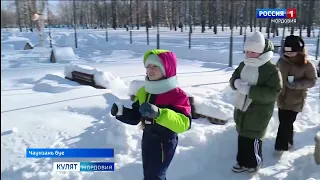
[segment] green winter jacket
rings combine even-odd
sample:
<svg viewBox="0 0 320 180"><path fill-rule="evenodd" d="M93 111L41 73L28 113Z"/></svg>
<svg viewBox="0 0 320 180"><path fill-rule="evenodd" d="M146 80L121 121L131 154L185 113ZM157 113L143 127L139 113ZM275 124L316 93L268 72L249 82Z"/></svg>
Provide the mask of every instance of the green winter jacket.
<svg viewBox="0 0 320 180"><path fill-rule="evenodd" d="M267 61L263 66L257 67L258 75L256 84L250 86L249 94L245 96L246 100L250 98L252 100L249 106L245 111L235 108L234 113L234 119L236 123L236 128L238 132L241 136L247 137L253 139L260 139L264 137L270 120L273 114L274 106L278 96L282 88L282 80L281 75L278 69L271 61ZM229 82L232 89L236 90L234 83L235 80L241 78L242 71L245 66L243 61L236 69L232 75Z"/></svg>

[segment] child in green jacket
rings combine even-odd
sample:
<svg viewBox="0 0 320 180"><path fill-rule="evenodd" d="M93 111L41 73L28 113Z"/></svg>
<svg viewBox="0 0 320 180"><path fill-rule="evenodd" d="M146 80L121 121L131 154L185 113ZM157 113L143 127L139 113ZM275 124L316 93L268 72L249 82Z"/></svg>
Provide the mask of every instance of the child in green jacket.
<svg viewBox="0 0 320 180"><path fill-rule="evenodd" d="M250 173L256 173L262 165L263 161L262 154L262 139L266 133L267 127L272 116L275 103L282 88L282 82L281 75L277 67L270 60L273 56L273 43L265 38L261 32L255 32L245 43L246 58L235 70L230 80L230 85L234 91L236 89L236 100L234 113L234 117L238 134L238 143L237 164L231 169L235 172L242 172L247 171Z"/></svg>

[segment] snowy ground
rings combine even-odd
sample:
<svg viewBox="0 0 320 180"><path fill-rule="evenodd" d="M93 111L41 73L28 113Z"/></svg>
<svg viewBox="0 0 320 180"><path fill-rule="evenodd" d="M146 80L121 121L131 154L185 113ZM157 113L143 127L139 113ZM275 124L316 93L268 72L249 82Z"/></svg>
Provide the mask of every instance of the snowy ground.
<svg viewBox="0 0 320 180"><path fill-rule="evenodd" d="M55 180L70 179L125 180L129 179L136 180L142 179L141 153L140 149L141 131L138 127L123 124L113 118L109 113L112 103L120 99L128 100L128 86L132 80L142 80L145 74L142 62L143 52L156 46L156 30L150 30L150 46L146 46L146 36L144 31L133 31L133 45L129 45L129 33L123 30L109 30L109 42L105 41L105 32L101 30L78 30L79 46L75 51L75 55L65 52L65 59L58 59L56 64L49 63L50 50L47 43L45 47L38 47L32 50L22 50L26 41L31 41L34 45L38 44L38 34L27 32L21 33L15 30L1 32L1 179L8 180L34 179ZM273 157L273 149L278 122L276 107L263 145L264 159L264 166L258 174L251 178L247 173L235 174L230 170L235 161L237 142L237 136L233 120L223 126L214 125L203 119L194 120L190 131L179 135L180 140L176 155L168 171L168 179L175 180L248 179L286 179L291 180L320 179L320 167L313 162L314 136L319 129L320 119L319 91L320 80L309 92L304 112L299 114L295 126L295 146L292 151L284 154L281 159ZM180 86L185 90L201 98L219 101L228 104L223 107L230 107L233 101L233 94L227 84L234 68L228 68L229 46L229 31L214 36L211 31L203 34L198 30L193 34L192 49L188 50L188 34L161 29L161 48L166 48L175 52L179 58L178 67L178 78ZM58 173L52 171L52 163L58 161L88 161L83 159L62 160L52 159L25 159L25 151L26 147L74 147L115 148L116 171L107 173ZM97 89L72 82L64 78L64 68L70 64L84 64L109 73L113 78L107 78L110 84L109 89ZM56 29L52 32L54 46L69 46L74 47L74 35L72 30ZM243 58L242 50L243 36L239 36L239 28L235 33L234 42L233 63L235 67ZM310 58L314 61L316 38L305 38ZM279 43L279 38L271 38L275 44ZM276 54L273 60L279 59Z"/></svg>

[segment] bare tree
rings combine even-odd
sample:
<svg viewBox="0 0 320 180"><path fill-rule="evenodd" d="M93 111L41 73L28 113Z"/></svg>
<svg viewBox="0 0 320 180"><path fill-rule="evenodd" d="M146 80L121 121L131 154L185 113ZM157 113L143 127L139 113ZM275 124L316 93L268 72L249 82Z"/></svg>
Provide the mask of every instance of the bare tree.
<svg viewBox="0 0 320 180"><path fill-rule="evenodd" d="M132 10L133 0L130 0L129 5L129 14L130 18L129 16L130 20L130 26L132 30L134 26L133 25L133 15Z"/></svg>
<svg viewBox="0 0 320 180"><path fill-rule="evenodd" d="M140 0L136 0L136 22L137 30L141 29L140 28Z"/></svg>
<svg viewBox="0 0 320 180"><path fill-rule="evenodd" d="M244 34L243 33L243 26L245 26L245 21L247 10L246 12L247 1L242 1L240 5L240 12L244 12L242 13L240 13L240 18L239 16L240 20L240 35Z"/></svg>
<svg viewBox="0 0 320 180"><path fill-rule="evenodd" d="M117 1L115 0L111 0L112 14L112 28L115 29L118 27L117 18Z"/></svg>
<svg viewBox="0 0 320 180"><path fill-rule="evenodd" d="M156 26L155 22L156 24L155 18L156 20L155 9L155 0L152 0L151 8L151 12L152 26L154 27Z"/></svg>
<svg viewBox="0 0 320 180"><path fill-rule="evenodd" d="M212 21L213 17L213 14L212 16L213 12L213 0L209 0L209 6L208 17L208 21L209 29L212 29L212 25L213 19Z"/></svg>
<svg viewBox="0 0 320 180"><path fill-rule="evenodd" d="M295 7L297 10L297 24L291 24L289 30L292 34L297 29L301 29L301 36L303 29L307 29L308 36L311 36L314 24L320 24L320 12L314 9L320 5L320 1L314 0L294 0L290 1L280 0L239 0L235 1L229 0L203 0L199 1L179 0L157 0L159 3L159 25L169 27L176 30L178 26L183 31L182 26L190 24L189 20L191 19L194 31L196 26L201 26L201 31L204 32L207 25L213 30L214 34L217 34L217 29L218 23L224 32L225 27L231 25L231 19L233 22L233 26L236 27L240 26L240 34L243 34L246 23L252 32L258 25L261 32L263 27L267 27L266 31L269 39L271 32L274 36L278 36L278 28L276 24L271 23L270 19L259 19L255 18L255 12L257 8L283 8L285 3L290 7ZM139 0L130 0L126 1L114 0L105 0L102 2L99 0L89 0L85 1L76 1L78 9L76 15L77 23L83 27L91 27L95 28L105 26L108 22L114 28L122 28L124 24L127 29L130 24L132 30L135 25L139 29L141 25L145 25L145 1ZM7 26L5 23L11 24L15 27L20 27L21 31L25 28L31 31L35 24L31 20L32 14L36 12L39 7L35 5L48 0L13 0L11 11L15 13L13 20L9 22L4 18L9 12L9 10L2 10L2 27ZM60 1L58 8L58 12L56 15L56 20L51 20L49 24L64 25L70 26L73 22L73 16L72 1ZM155 17L156 11L155 6L156 0L149 0L149 17L151 20L150 25L155 26ZM231 5L234 5L234 11L231 11Z"/></svg>
<svg viewBox="0 0 320 180"><path fill-rule="evenodd" d="M21 15L19 14L21 14L20 11L20 4L21 4L19 0L15 0L16 9L17 17L17 21L20 32L22 32Z"/></svg>
<svg viewBox="0 0 320 180"><path fill-rule="evenodd" d="M250 0L250 15L249 19L250 17L249 22L250 28L250 32L253 32L253 23L252 25L253 21L253 13L254 9L253 2L254 4L253 0Z"/></svg>
<svg viewBox="0 0 320 180"><path fill-rule="evenodd" d="M308 13L307 18L308 16L307 25L307 37L311 37L311 31L313 24L313 18L312 18L314 15L315 9L314 5L315 7L315 0L309 0L307 1L308 5Z"/></svg>
<svg viewBox="0 0 320 180"><path fill-rule="evenodd" d="M216 33L217 35L217 17L216 19L217 15L217 0L213 0L212 5L213 6L212 9L213 13L212 11L213 19L212 18L213 22L214 30L213 30L215 35Z"/></svg>
<svg viewBox="0 0 320 180"><path fill-rule="evenodd" d="M177 3L176 5L176 0L171 0L172 4L171 8L172 12L171 10L172 23L174 30L177 31L177 26L176 13L176 9Z"/></svg>
<svg viewBox="0 0 320 180"><path fill-rule="evenodd" d="M206 22L205 13L205 4L206 6L205 2L207 2L205 0L201 0L200 4L201 8L201 24L202 30L201 30L203 34L205 31Z"/></svg>
<svg viewBox="0 0 320 180"><path fill-rule="evenodd" d="M224 1L220 4L222 4L221 19L222 32L223 31L224 31L225 16L226 8L227 10L226 4L225 6L226 1Z"/></svg>
<svg viewBox="0 0 320 180"><path fill-rule="evenodd" d="M258 7L259 2L262 3L264 3L259 1L260 0L254 0L254 9L257 9ZM254 23L254 27L256 31L257 23L257 18L254 17L254 15L253 15ZM256 14L254 12L253 12L253 14Z"/></svg>

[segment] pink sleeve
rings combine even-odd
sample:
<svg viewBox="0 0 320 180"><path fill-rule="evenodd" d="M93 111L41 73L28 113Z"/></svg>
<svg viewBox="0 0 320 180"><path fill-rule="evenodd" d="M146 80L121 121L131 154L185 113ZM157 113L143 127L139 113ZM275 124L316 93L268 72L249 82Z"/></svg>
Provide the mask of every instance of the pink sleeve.
<svg viewBox="0 0 320 180"><path fill-rule="evenodd" d="M173 106L179 111L185 115L189 117L191 116L191 106L189 100L189 98L186 93L182 90L178 88L175 94L175 96L171 96L174 98L172 98Z"/></svg>

